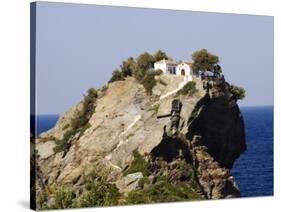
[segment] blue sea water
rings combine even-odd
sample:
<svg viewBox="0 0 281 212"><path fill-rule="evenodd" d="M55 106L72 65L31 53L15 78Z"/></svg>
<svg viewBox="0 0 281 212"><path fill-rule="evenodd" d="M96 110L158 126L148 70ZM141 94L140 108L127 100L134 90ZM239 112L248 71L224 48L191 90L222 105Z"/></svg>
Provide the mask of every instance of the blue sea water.
<svg viewBox="0 0 281 212"><path fill-rule="evenodd" d="M244 118L246 135L247 149L245 153L241 155L239 159L237 159L231 171L240 189L242 197L249 197L273 195L273 106L267 106L265 107L242 107L240 108ZM37 118L37 135L53 127L58 119L58 115L39 115Z"/></svg>
<svg viewBox="0 0 281 212"><path fill-rule="evenodd" d="M245 153L241 155L239 159L235 163L232 169L232 173L234 177L239 186L242 196L247 197L262 196L273 195L273 106L265 106L263 107L242 107L240 108L244 118L246 135L247 149Z"/></svg>
<svg viewBox="0 0 281 212"><path fill-rule="evenodd" d="M32 129L32 132L34 132L34 134L38 135L43 132L48 130L55 126L56 123L59 117L60 116L56 114L53 114L49 115L37 115L37 126L36 124L37 128L37 130L36 134L34 129Z"/></svg>

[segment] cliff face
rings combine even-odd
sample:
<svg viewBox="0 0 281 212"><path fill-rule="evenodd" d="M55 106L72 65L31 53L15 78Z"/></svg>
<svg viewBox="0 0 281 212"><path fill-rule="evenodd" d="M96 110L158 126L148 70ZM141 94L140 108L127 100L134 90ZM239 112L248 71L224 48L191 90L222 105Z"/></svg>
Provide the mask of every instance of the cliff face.
<svg viewBox="0 0 281 212"><path fill-rule="evenodd" d="M238 105L234 102L229 101L225 95L216 98L212 98L208 95L206 95L198 102L193 111L189 123L187 138L192 140L195 135L201 135L201 143L208 148L208 151L213 158L224 168L231 169L234 162L246 149L244 126L244 123L242 115L240 112Z"/></svg>
<svg viewBox="0 0 281 212"><path fill-rule="evenodd" d="M195 79L197 92L191 96L179 94L173 91L179 90L182 77L162 74L156 78L157 84L153 89L151 97L147 95L144 88L132 78L112 83L98 90L98 96L94 113L89 119L87 126L75 131L74 135L68 138L67 143L69 148L64 152L55 152L54 149L67 132L72 129L71 121L78 117L82 110L83 101L62 115L54 128L42 134L36 139L37 161L38 170L37 175L37 192L39 193L56 184L70 185L75 191L76 195L84 189L83 176L90 168L100 166L108 168L107 181L116 185L121 193L128 194L133 191L140 192L158 185L159 181L163 176L171 186L178 184L182 185L190 196L176 196L168 201L189 199L214 199L239 196L239 190L229 172L235 160L246 149L244 134L243 118L236 103L229 100L229 94L225 92L218 96L210 94L204 90L201 80ZM176 135L169 132L172 120L170 116L165 116L171 112L171 104L174 99L179 99L182 104ZM147 169L143 171L136 169L132 173L132 167L136 158L135 151L143 158ZM145 186L139 184L141 179L148 179ZM52 198L45 199L47 205L51 202ZM43 207L42 203L38 203L38 208Z"/></svg>

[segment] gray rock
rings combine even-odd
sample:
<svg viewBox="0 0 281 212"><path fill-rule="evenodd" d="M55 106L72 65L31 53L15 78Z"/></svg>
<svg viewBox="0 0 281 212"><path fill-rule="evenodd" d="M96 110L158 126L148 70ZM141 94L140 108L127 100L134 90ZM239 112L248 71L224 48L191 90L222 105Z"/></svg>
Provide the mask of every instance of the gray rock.
<svg viewBox="0 0 281 212"><path fill-rule="evenodd" d="M121 193L127 193L138 188L138 184L140 179L144 177L143 176L142 172L137 172L135 173L129 174L124 177L116 182L116 184L118 188Z"/></svg>

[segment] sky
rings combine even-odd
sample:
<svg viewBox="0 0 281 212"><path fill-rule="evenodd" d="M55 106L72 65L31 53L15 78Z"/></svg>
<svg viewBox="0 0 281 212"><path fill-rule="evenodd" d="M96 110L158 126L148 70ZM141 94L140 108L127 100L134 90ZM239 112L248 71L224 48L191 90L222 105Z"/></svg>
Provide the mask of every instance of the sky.
<svg viewBox="0 0 281 212"><path fill-rule="evenodd" d="M79 102L90 87L99 88L110 79L112 71L120 66L121 62L130 56L136 57L145 51L153 53L160 49L176 60L186 60L191 61L191 56L194 51L203 48L219 56L224 75L228 82L244 87L246 91L246 98L239 102L239 106L250 106L273 105L273 77L274 67L273 60L274 52L273 29L274 21L273 17L267 16L239 15L233 14L151 9L61 3L38 2L36 10L36 68L37 114L60 114Z"/></svg>

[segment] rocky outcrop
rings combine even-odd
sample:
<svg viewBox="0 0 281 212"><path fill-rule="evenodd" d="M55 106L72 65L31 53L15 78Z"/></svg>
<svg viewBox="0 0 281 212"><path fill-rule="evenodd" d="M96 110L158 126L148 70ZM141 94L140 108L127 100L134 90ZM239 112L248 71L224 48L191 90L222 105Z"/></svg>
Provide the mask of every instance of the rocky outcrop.
<svg viewBox="0 0 281 212"><path fill-rule="evenodd" d="M192 141L196 135L200 135L202 145L206 146L210 155L224 168L231 169L235 160L246 150L244 123L242 115L237 104L227 99L227 95L223 95L215 98L211 98L207 93L203 98L199 100L194 109L191 115L188 125L188 129L187 138Z"/></svg>
<svg viewBox="0 0 281 212"><path fill-rule="evenodd" d="M200 79L195 78L197 91L193 96L181 95L173 92L184 79L180 76L173 76L166 74L161 74L157 79L157 85L153 88L151 96L147 95L145 89L132 76L123 81L114 82L98 90L98 96L95 111L88 121L87 126L76 131L68 142L69 146L66 152L55 152L54 148L67 131L71 129L71 121L78 117L82 110L83 100L78 104L62 115L54 128L40 135L36 140L36 147L38 154L37 164L40 171L40 180L46 187L55 184L71 185L79 194L82 188L82 179L85 172L90 167L98 165L109 169L108 181L118 186L120 193L126 193L140 188L139 183L140 179L147 177L150 184L157 182L157 178L164 176L173 184L180 183L190 191L191 196L206 199L215 199L239 196L239 191L229 171L235 160L246 148L244 134L243 118L236 103L229 100L227 92L220 96L211 96L204 90ZM170 126L170 117L165 117L171 110L171 103L176 98L183 102L176 137L171 138L164 130ZM134 159L133 153L136 149L149 163L149 176L137 171L128 175L124 174Z"/></svg>

